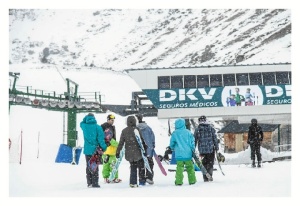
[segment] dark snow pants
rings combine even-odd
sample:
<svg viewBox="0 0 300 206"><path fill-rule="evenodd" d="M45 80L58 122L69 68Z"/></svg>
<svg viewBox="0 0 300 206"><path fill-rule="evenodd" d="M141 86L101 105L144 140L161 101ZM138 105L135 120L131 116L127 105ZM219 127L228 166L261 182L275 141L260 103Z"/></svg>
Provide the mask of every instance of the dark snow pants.
<svg viewBox="0 0 300 206"><path fill-rule="evenodd" d="M145 169L146 171L146 177L144 178L148 179L153 180L154 175L153 166L154 168L154 163L153 158L149 157L147 157L151 171L152 171L152 173L147 170L149 169Z"/></svg>
<svg viewBox="0 0 300 206"><path fill-rule="evenodd" d="M89 185L93 184L91 185L98 185L99 183L99 170L98 165L96 171L94 173L90 172L90 170L88 168L88 162L92 156L93 155L85 155L86 161L86 174L87 184Z"/></svg>
<svg viewBox="0 0 300 206"><path fill-rule="evenodd" d="M214 151L213 153L203 154L200 155L203 156L202 163L203 165L206 169L208 173L212 176L213 176L213 168L215 156L215 155ZM206 183L208 180L208 178L204 175L203 174L203 179Z"/></svg>
<svg viewBox="0 0 300 206"><path fill-rule="evenodd" d="M255 142L255 143L250 144L251 154L251 160L255 161L255 154L257 157L257 161L261 162L259 161L263 160L261 158L260 148L260 144Z"/></svg>
<svg viewBox="0 0 300 206"><path fill-rule="evenodd" d="M136 185L137 183L137 176L139 173L139 182L141 183L145 183L145 168L143 159L141 159L137 161L130 162L130 183L128 184Z"/></svg>

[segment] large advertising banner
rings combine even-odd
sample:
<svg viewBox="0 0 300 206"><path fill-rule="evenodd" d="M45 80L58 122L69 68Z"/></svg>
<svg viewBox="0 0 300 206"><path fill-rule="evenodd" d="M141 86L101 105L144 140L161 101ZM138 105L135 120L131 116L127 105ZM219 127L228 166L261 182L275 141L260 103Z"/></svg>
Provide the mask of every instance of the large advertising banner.
<svg viewBox="0 0 300 206"><path fill-rule="evenodd" d="M146 95L157 109L187 108L214 107L226 107L245 106L266 105L270 105L291 104L291 85L247 85L245 86L234 86L218 87L196 88L174 89L151 89L143 90Z"/></svg>

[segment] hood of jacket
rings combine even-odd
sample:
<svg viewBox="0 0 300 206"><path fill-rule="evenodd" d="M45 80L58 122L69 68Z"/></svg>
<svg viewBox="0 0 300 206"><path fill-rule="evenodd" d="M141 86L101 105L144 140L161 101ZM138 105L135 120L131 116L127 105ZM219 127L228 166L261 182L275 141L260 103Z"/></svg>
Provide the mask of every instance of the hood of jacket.
<svg viewBox="0 0 300 206"><path fill-rule="evenodd" d="M94 116L88 115L84 117L83 122L87 124L93 124L97 123L97 122Z"/></svg>
<svg viewBox="0 0 300 206"><path fill-rule="evenodd" d="M186 129L185 122L186 121L182 118L180 118L176 120L175 123L175 129Z"/></svg>
<svg viewBox="0 0 300 206"><path fill-rule="evenodd" d="M143 123L139 123L138 126L141 130L142 130L148 127L148 126L144 121Z"/></svg>
<svg viewBox="0 0 300 206"><path fill-rule="evenodd" d="M135 127L136 125L136 121L137 123L135 116L129 116L127 119L127 126L130 127Z"/></svg>

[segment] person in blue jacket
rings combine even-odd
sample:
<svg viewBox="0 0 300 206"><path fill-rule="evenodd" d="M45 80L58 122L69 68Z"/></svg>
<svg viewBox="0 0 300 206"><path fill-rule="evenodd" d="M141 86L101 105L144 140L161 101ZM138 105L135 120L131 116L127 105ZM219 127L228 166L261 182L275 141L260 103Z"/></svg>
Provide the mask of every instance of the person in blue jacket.
<svg viewBox="0 0 300 206"><path fill-rule="evenodd" d="M177 167L176 166L175 182L175 186L179 186L183 184L184 172L184 168L186 168L188 179L189 184L192 185L196 183L197 182L195 174L194 165L192 159L192 154L195 149L195 140L193 135L190 130L186 129L185 120L182 118L178 118L175 122L175 129L171 136L170 143L170 148L175 151L175 156Z"/></svg>
<svg viewBox="0 0 300 206"><path fill-rule="evenodd" d="M200 155L201 156L203 165L211 176L212 178L213 174L213 168L215 156L215 151L219 150L218 142L219 144L219 142L217 138L215 129L209 124L206 121L206 116L203 115L198 118L199 124L194 133L195 141L195 145L199 147L198 148ZM208 182L209 181L205 174L203 177L204 182Z"/></svg>
<svg viewBox="0 0 300 206"><path fill-rule="evenodd" d="M140 130L141 133L148 148L147 147L146 153L150 168L152 172L153 173L149 172L146 168L146 173L145 178L146 176L146 182L151 185L154 184L153 178L154 176L154 169L153 171L154 163L153 158L155 146L155 136L153 131L151 127L144 121L143 120L143 115L141 114L137 114L136 116L138 120L138 124L137 126Z"/></svg>
<svg viewBox="0 0 300 206"><path fill-rule="evenodd" d="M99 170L98 165L95 172L91 172L88 167L88 163L90 159L95 152L97 147L99 146L102 150L102 151L106 151L107 147L103 130L101 126L97 124L94 114L90 113L89 114L85 116L80 124L80 126L83 132L84 140L84 149L83 153L85 154L86 162L86 175L87 183L88 187L94 187L98 188L100 187L99 182Z"/></svg>

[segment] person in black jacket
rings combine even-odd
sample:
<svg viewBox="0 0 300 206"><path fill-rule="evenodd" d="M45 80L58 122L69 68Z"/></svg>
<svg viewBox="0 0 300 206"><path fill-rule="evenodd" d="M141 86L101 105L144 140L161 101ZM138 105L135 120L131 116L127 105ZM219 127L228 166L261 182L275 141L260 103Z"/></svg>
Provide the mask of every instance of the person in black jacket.
<svg viewBox="0 0 300 206"><path fill-rule="evenodd" d="M145 172L144 159L143 161L141 150L135 136L135 130L137 130L141 138L144 149L147 150L147 146L140 131L137 127L136 125L137 121L135 117L136 116L128 116L127 121L127 127L122 130L118 147L116 153L116 157L119 158L120 154L121 151L125 143L125 158L130 164L130 187L138 187L137 181L137 177L139 173L139 184L141 185L145 185L146 180L145 176Z"/></svg>
<svg viewBox="0 0 300 206"><path fill-rule="evenodd" d="M218 141L215 130L211 125L206 122L206 116L200 116L198 120L199 124L194 133L195 141L195 146L198 147L199 152L202 159L203 166L205 167L207 171L211 176L212 178L213 174L213 168L215 156L215 151L219 151ZM204 182L208 182L210 180L205 176L207 175L203 175L203 178Z"/></svg>
<svg viewBox="0 0 300 206"><path fill-rule="evenodd" d="M263 134L261 126L260 127L257 123L257 119L252 119L251 121L251 125L249 128L248 134L248 138L247 143L250 144L251 153L252 167L256 167L255 162L255 154L257 157L258 165L256 166L261 167L261 161L262 159L260 151L261 142L263 141Z"/></svg>

